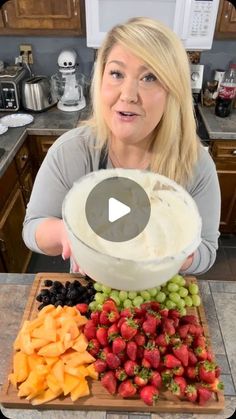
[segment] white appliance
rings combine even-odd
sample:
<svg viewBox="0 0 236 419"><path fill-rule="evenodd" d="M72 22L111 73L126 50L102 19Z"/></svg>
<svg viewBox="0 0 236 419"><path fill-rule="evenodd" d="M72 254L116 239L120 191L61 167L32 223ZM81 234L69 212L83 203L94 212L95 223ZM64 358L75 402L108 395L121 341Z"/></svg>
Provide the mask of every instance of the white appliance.
<svg viewBox="0 0 236 419"><path fill-rule="evenodd" d="M190 64L191 83L192 93L200 93L200 92L202 88L203 77L204 69L204 65L200 64Z"/></svg>
<svg viewBox="0 0 236 419"><path fill-rule="evenodd" d="M130 18L139 16L150 17L161 21L169 27L179 36L183 43L186 50L204 50L211 49L214 33L219 3L219 0L85 0L86 12L87 47L99 48L107 32L115 25L126 21Z"/></svg>
<svg viewBox="0 0 236 419"><path fill-rule="evenodd" d="M63 111L75 111L83 109L86 105L85 98L83 92L83 80L84 76L78 72L76 61L77 57L76 51L68 49L60 52L58 59L58 65L59 69L57 73L56 73L51 76L51 83L53 95L58 99L57 108Z"/></svg>

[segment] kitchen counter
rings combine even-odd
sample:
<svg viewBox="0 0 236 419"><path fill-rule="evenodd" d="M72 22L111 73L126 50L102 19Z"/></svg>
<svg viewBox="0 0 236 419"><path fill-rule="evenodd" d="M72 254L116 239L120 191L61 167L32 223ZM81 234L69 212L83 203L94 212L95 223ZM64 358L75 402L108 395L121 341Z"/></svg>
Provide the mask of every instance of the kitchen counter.
<svg viewBox="0 0 236 419"><path fill-rule="evenodd" d="M80 120L85 119L88 111L87 107L81 111L67 112L60 110L55 106L47 111L39 113L29 113L35 117L34 120L31 124L21 127L15 128L8 128L8 131L0 136L0 148L4 149L5 151L4 155L0 158L0 176L3 174L15 156L17 152L23 143L27 135L60 135L73 128L75 128ZM0 113L0 118L8 114L10 114L5 112L6 113ZM21 111L18 113L28 113L28 112Z"/></svg>
<svg viewBox="0 0 236 419"><path fill-rule="evenodd" d="M199 418L204 419L217 418L226 419L232 416L236 408L236 364L235 360L236 346L236 283L228 281L210 281L200 280L198 281L209 327L212 344L217 361L222 369L222 373L221 378L225 385L225 409L217 414L190 414L186 413L180 414L167 413L153 414L144 414L136 412L136 414L124 412L94 412L59 410L55 411L47 410L42 411L35 409L9 409L1 407L2 411L7 418L16 419L37 419L41 418L50 419L65 419L69 418L92 419L181 419L195 419ZM1 319L0 326L0 357L1 361L0 382L1 386L5 377L8 371L12 345L17 333L34 276L31 274L0 274L0 315Z"/></svg>
<svg viewBox="0 0 236 419"><path fill-rule="evenodd" d="M236 110L233 110L229 117L224 118L216 117L214 107L204 107L198 104L198 109L204 123L210 139L219 139L232 140L236 140Z"/></svg>

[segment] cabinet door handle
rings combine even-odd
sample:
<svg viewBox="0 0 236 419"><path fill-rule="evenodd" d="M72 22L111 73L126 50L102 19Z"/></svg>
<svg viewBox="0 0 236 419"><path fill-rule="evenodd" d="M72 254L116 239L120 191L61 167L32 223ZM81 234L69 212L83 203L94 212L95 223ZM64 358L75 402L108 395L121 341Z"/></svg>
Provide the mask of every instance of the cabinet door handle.
<svg viewBox="0 0 236 419"><path fill-rule="evenodd" d="M4 13L5 21L6 25L8 22L8 16L7 11L8 10L4 9Z"/></svg>
<svg viewBox="0 0 236 419"><path fill-rule="evenodd" d="M28 159L28 155L26 154L23 155L19 158L23 161L26 161Z"/></svg>
<svg viewBox="0 0 236 419"><path fill-rule="evenodd" d="M236 149L231 152L233 153L231 154L236 155Z"/></svg>

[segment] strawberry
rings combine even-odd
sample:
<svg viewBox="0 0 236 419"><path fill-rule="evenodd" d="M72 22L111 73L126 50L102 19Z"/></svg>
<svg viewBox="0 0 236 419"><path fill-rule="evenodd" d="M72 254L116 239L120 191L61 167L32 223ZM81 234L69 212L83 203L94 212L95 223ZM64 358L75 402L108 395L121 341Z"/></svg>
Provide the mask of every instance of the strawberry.
<svg viewBox="0 0 236 419"><path fill-rule="evenodd" d="M109 393L113 395L116 393L117 381L115 375L116 374L112 371L107 371L109 372L105 372L101 379L101 384L106 388Z"/></svg>
<svg viewBox="0 0 236 419"><path fill-rule="evenodd" d="M160 303L156 301L151 301L151 310L156 312L158 313L160 309Z"/></svg>
<svg viewBox="0 0 236 419"><path fill-rule="evenodd" d="M120 332L122 337L127 340L130 340L137 334L137 330L138 326L135 320L131 318L127 318L129 319L125 319L120 328Z"/></svg>
<svg viewBox="0 0 236 419"><path fill-rule="evenodd" d="M149 346L149 343L146 347L146 348L144 351L144 357L149 363L150 361L151 367L155 368L158 368L160 361L160 354L159 349L155 346L151 344Z"/></svg>
<svg viewBox="0 0 236 419"><path fill-rule="evenodd" d="M198 360L196 356L192 350L188 349L188 354L189 366L193 366L196 365L196 364Z"/></svg>
<svg viewBox="0 0 236 419"><path fill-rule="evenodd" d="M129 376L133 376L137 374L139 370L139 366L138 365L135 361L129 360L127 360L124 364L124 369L127 375Z"/></svg>
<svg viewBox="0 0 236 419"><path fill-rule="evenodd" d="M106 358L106 362L109 368L113 370L113 369L117 369L120 366L121 362L119 358L116 354L112 353L108 353Z"/></svg>
<svg viewBox="0 0 236 419"><path fill-rule="evenodd" d="M164 366L168 368L172 368L170 369L181 366L181 364L180 360L173 355L172 354L168 354L164 356Z"/></svg>
<svg viewBox="0 0 236 419"><path fill-rule="evenodd" d="M164 333L162 333L157 336L155 341L156 345L161 346L168 346L170 341L170 339L168 335Z"/></svg>
<svg viewBox="0 0 236 419"><path fill-rule="evenodd" d="M99 355L99 358L105 361L106 361L107 355L107 354L111 352L111 348L108 346L104 347L101 351L100 349Z"/></svg>
<svg viewBox="0 0 236 419"><path fill-rule="evenodd" d="M200 325L190 324L189 327L189 332L191 335L198 336L202 335L203 331L203 329Z"/></svg>
<svg viewBox="0 0 236 419"><path fill-rule="evenodd" d="M103 311L100 312L99 323L100 325L105 326L109 326L111 324L109 318L109 314L108 312L103 310Z"/></svg>
<svg viewBox="0 0 236 419"><path fill-rule="evenodd" d="M167 368L165 369L161 372L161 374L162 382L166 385L168 385L170 382L173 376L173 370Z"/></svg>
<svg viewBox="0 0 236 419"><path fill-rule="evenodd" d="M134 336L134 339L138 346L144 346L146 342L146 338L144 334L139 332Z"/></svg>
<svg viewBox="0 0 236 419"><path fill-rule="evenodd" d="M84 327L84 332L83 330L85 337L89 340L90 340L94 338L96 338L96 330L97 330L96 326L93 321L94 320L88 320Z"/></svg>
<svg viewBox="0 0 236 419"><path fill-rule="evenodd" d="M142 328L145 334L148 336L152 335L156 333L157 321L155 317L153 316L149 316L149 318L143 322Z"/></svg>
<svg viewBox="0 0 236 419"><path fill-rule="evenodd" d="M121 397L126 398L132 397L136 394L137 390L135 386L134 385L131 380L127 379L121 383L118 388L118 393Z"/></svg>
<svg viewBox="0 0 236 419"><path fill-rule="evenodd" d="M126 318L124 317L120 317L117 323L117 326L120 331L121 326L126 320Z"/></svg>
<svg viewBox="0 0 236 419"><path fill-rule="evenodd" d="M172 348L173 353L176 357L177 358L181 361L182 364L185 368L188 364L188 360L189 354L187 345L183 344L180 343Z"/></svg>
<svg viewBox="0 0 236 419"><path fill-rule="evenodd" d="M126 352L129 358L130 359L134 361L136 360L137 356L137 351L138 347L136 342L132 341L129 341L128 343L127 341Z"/></svg>
<svg viewBox="0 0 236 419"><path fill-rule="evenodd" d="M115 375L116 377L119 381L123 381L127 379L127 375L124 369L125 368L120 367L115 371Z"/></svg>
<svg viewBox="0 0 236 419"><path fill-rule="evenodd" d="M88 310L88 304L82 303L77 303L79 304L75 304L77 305L75 306L78 311L82 314L86 314Z"/></svg>
<svg viewBox="0 0 236 419"><path fill-rule="evenodd" d="M192 324L199 325L199 323L197 317L194 315L185 315L181 317L181 323L184 324Z"/></svg>
<svg viewBox="0 0 236 419"><path fill-rule="evenodd" d="M101 312L97 310L93 312L92 312L90 316L91 319L96 326L99 324L100 313Z"/></svg>
<svg viewBox="0 0 236 419"><path fill-rule="evenodd" d="M215 374L215 364L211 362L207 361L202 362L204 363L200 363L199 368L199 378L204 382L208 383L212 383L214 382L216 377Z"/></svg>
<svg viewBox="0 0 236 419"><path fill-rule="evenodd" d="M120 352L116 355L118 356L120 360L122 365L124 364L124 363L127 359L127 355L125 350Z"/></svg>
<svg viewBox="0 0 236 419"><path fill-rule="evenodd" d="M98 327L96 331L96 337L100 344L104 347L108 345L108 333L107 329L106 329L103 327Z"/></svg>
<svg viewBox="0 0 236 419"><path fill-rule="evenodd" d="M142 367L144 367L150 369L151 368L151 364L147 359L143 358L141 362Z"/></svg>
<svg viewBox="0 0 236 419"><path fill-rule="evenodd" d="M114 354L117 354L123 351L126 347L126 343L123 338L118 336L118 337L115 338L112 343L112 350Z"/></svg>
<svg viewBox="0 0 236 419"><path fill-rule="evenodd" d="M197 399L197 395L198 397L196 386L191 384L192 385L187 385L185 391L185 395L187 399L191 402L195 402Z"/></svg>
<svg viewBox="0 0 236 419"><path fill-rule="evenodd" d="M199 346L194 349L195 356L196 355L198 359L198 360L203 361L207 359L207 352L205 348L200 346Z"/></svg>
<svg viewBox="0 0 236 419"><path fill-rule="evenodd" d="M134 382L138 387L142 387L146 385L148 382L150 375L150 370L146 368L143 367L139 372L134 378Z"/></svg>
<svg viewBox="0 0 236 419"><path fill-rule="evenodd" d="M185 337L187 336L189 329L190 325L189 324L185 324L180 326L179 326L177 330L178 333L181 339L187 338Z"/></svg>
<svg viewBox="0 0 236 419"><path fill-rule="evenodd" d="M119 329L116 323L112 324L108 329L108 337L109 341L110 341L114 340L118 335L119 337Z"/></svg>
<svg viewBox="0 0 236 419"><path fill-rule="evenodd" d="M220 376L221 372L221 368L218 366L216 366L215 373L216 378L218 378Z"/></svg>
<svg viewBox="0 0 236 419"><path fill-rule="evenodd" d="M214 360L214 355L212 351L208 349L207 354L207 359L208 361L213 362Z"/></svg>
<svg viewBox="0 0 236 419"><path fill-rule="evenodd" d="M199 387L197 391L198 391L198 403L201 405L205 405L205 404L212 396L212 392L208 389L206 387L200 386L202 387Z"/></svg>
<svg viewBox="0 0 236 419"><path fill-rule="evenodd" d="M120 313L120 317L123 317L128 318L133 316L133 312L131 311L134 311L130 308L125 308L121 310Z"/></svg>
<svg viewBox="0 0 236 419"><path fill-rule="evenodd" d="M169 341L170 341L170 345L173 346L180 344L182 341L180 337L179 338L178 334L173 334L175 335L170 336Z"/></svg>
<svg viewBox="0 0 236 419"><path fill-rule="evenodd" d="M176 376L182 376L184 373L184 369L182 365L181 366L173 368L173 374Z"/></svg>
<svg viewBox="0 0 236 419"><path fill-rule="evenodd" d="M96 371L96 372L101 373L105 371L107 367L106 361L105 361L101 359L97 359L93 364Z"/></svg>
<svg viewBox="0 0 236 419"><path fill-rule="evenodd" d="M93 338L95 339L91 339L88 343L88 345L87 349L89 353L93 356L99 355L98 354L100 350L100 344L97 339Z"/></svg>
<svg viewBox="0 0 236 419"><path fill-rule="evenodd" d="M140 305L140 309L145 313L149 310L151 310L151 302L149 301L147 302L145 302Z"/></svg>
<svg viewBox="0 0 236 419"><path fill-rule="evenodd" d="M151 385L152 385L158 389L160 389L162 385L162 378L159 372L157 371L152 371L151 374L150 380L149 380Z"/></svg>
<svg viewBox="0 0 236 419"><path fill-rule="evenodd" d="M185 373L187 377L193 380L195 380L198 376L198 367L196 366L189 366L186 368L186 372Z"/></svg>
<svg viewBox="0 0 236 419"><path fill-rule="evenodd" d="M186 381L184 377L181 377L175 376L171 381L170 385L168 387L172 393L179 397L183 397L185 394L185 390L187 385Z"/></svg>
<svg viewBox="0 0 236 419"><path fill-rule="evenodd" d="M165 318L163 318L162 321L162 328L163 332L171 336L175 334L175 328L173 324L173 319Z"/></svg>
<svg viewBox="0 0 236 419"><path fill-rule="evenodd" d="M186 337L183 339L183 343L184 343L190 348L192 345L194 338L189 332Z"/></svg>
<svg viewBox="0 0 236 419"><path fill-rule="evenodd" d="M144 349L144 347L139 346L137 347L137 351L136 358L139 359L143 359Z"/></svg>
<svg viewBox="0 0 236 419"><path fill-rule="evenodd" d="M102 310L109 312L114 311L118 311L116 304L110 297L109 299L108 299L104 302L102 306Z"/></svg>
<svg viewBox="0 0 236 419"><path fill-rule="evenodd" d="M168 347L166 346L158 346L159 351L161 355L165 355L167 352Z"/></svg>
<svg viewBox="0 0 236 419"><path fill-rule="evenodd" d="M193 341L193 346L196 347L201 347L206 348L206 340L205 336L201 335L200 336L196 336Z"/></svg>
<svg viewBox="0 0 236 419"><path fill-rule="evenodd" d="M179 310L175 309L169 309L169 312L168 317L173 318L171 319L180 318L180 314Z"/></svg>
<svg viewBox="0 0 236 419"><path fill-rule="evenodd" d="M224 389L224 383L218 380L220 379L216 378L214 382L210 384L209 384L207 388L209 388L211 391L216 392L220 391Z"/></svg>
<svg viewBox="0 0 236 419"><path fill-rule="evenodd" d="M167 318L169 313L169 309L164 307L165 308L163 308L159 311L159 315L160 314L162 318Z"/></svg>
<svg viewBox="0 0 236 419"><path fill-rule="evenodd" d="M144 402L146 404L152 406L157 402L159 393L158 389L152 385L147 385L143 387L140 392L140 397Z"/></svg>

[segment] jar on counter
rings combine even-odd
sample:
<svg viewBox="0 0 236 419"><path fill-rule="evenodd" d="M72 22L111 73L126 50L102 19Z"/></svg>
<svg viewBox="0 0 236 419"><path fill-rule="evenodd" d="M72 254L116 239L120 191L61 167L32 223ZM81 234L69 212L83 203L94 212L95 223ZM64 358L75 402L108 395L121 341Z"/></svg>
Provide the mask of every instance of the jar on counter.
<svg viewBox="0 0 236 419"><path fill-rule="evenodd" d="M230 115L234 99L236 95L236 64L231 64L230 68L225 72L223 79L221 83L217 99L216 100L215 112L216 116L222 117L226 117Z"/></svg>

